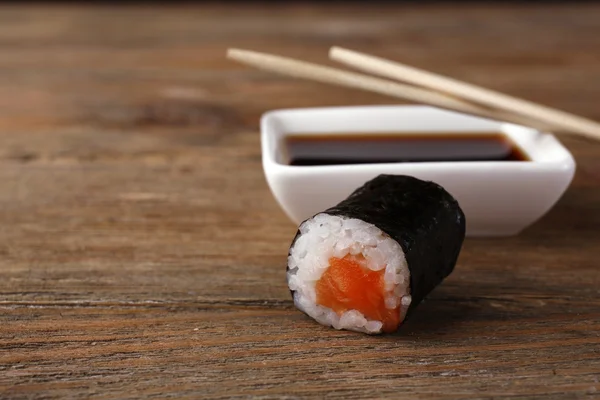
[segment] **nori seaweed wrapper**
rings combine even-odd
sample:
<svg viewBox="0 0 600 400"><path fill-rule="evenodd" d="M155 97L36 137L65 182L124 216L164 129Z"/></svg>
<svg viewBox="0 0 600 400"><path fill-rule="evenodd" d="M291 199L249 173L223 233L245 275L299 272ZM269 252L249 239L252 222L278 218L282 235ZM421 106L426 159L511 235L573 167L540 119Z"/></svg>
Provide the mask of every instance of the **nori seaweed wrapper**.
<svg viewBox="0 0 600 400"><path fill-rule="evenodd" d="M446 190L436 183L402 175L379 175L356 190L347 198L337 205L322 212L326 214L359 219L375 226L399 243L404 252L410 273L410 287L412 299L406 318L410 315L418 304L453 271L465 236L465 216L458 203ZM298 232L291 247L299 236Z"/></svg>

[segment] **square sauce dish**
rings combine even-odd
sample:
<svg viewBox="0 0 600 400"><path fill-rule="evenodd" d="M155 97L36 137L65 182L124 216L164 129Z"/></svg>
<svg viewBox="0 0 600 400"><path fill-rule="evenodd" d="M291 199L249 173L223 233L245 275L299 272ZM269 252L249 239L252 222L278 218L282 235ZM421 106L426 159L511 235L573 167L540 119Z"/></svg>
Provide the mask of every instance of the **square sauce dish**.
<svg viewBox="0 0 600 400"><path fill-rule="evenodd" d="M575 173L575 160L554 135L529 128L426 106L401 106L361 106L276 110L264 114L261 120L261 142L263 169L271 191L285 213L296 224L338 203L363 184L381 174L407 175L439 184L457 199L466 216L467 236L509 236L517 234L547 213L567 189Z"/></svg>

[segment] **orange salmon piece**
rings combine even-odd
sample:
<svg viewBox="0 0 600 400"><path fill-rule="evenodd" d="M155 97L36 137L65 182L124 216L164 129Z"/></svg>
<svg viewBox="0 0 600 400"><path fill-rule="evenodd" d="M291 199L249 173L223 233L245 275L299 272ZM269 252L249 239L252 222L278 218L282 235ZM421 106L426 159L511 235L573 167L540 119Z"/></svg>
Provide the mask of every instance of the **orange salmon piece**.
<svg viewBox="0 0 600 400"><path fill-rule="evenodd" d="M384 269L378 271L374 271L362 266L358 260L353 257L347 256L342 259L334 257L329 259L329 266L316 284L317 303L333 310L339 315L346 311L354 309L362 313L367 319L381 321L383 325L382 331L388 333L393 332L399 327L399 308L389 309L385 307Z"/></svg>

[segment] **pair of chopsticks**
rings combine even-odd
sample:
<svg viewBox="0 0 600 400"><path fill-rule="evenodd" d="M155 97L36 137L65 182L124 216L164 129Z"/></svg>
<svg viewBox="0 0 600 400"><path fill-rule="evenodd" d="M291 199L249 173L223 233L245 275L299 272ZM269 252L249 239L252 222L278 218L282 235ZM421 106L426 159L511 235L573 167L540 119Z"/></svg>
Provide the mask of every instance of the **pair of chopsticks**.
<svg viewBox="0 0 600 400"><path fill-rule="evenodd" d="M364 90L381 94L501 121L506 121L543 130L582 135L589 138L600 140L600 123L578 116L471 84L399 63L370 55L338 47L332 47L328 55L331 59L365 72L380 76L376 77L270 54L238 49L229 49L227 53L228 58L265 70L299 78Z"/></svg>

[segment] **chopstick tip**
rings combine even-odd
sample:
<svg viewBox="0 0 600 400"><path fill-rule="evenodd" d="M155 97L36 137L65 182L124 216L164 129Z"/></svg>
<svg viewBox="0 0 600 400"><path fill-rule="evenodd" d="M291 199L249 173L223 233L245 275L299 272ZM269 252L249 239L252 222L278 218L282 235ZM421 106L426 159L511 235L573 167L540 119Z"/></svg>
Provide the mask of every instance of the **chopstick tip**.
<svg viewBox="0 0 600 400"><path fill-rule="evenodd" d="M332 58L340 54L352 52L353 51L339 46L332 46L329 50L329 57Z"/></svg>
<svg viewBox="0 0 600 400"><path fill-rule="evenodd" d="M226 54L227 58L235 58L235 56L240 54L243 50L235 48L228 48Z"/></svg>
<svg viewBox="0 0 600 400"><path fill-rule="evenodd" d="M344 50L341 47L337 46L331 46L329 50L329 56L332 57L333 55L341 50Z"/></svg>
<svg viewBox="0 0 600 400"><path fill-rule="evenodd" d="M227 50L226 57L233 60L245 62L244 61L254 60L258 58L263 58L269 56L268 54L256 52L256 51L242 49L236 48L228 48Z"/></svg>

